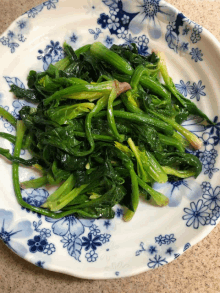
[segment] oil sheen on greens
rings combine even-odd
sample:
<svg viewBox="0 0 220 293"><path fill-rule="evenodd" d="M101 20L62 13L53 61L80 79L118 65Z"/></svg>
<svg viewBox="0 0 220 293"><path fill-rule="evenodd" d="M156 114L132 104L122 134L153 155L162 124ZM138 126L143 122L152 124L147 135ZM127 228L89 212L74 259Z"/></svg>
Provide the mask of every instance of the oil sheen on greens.
<svg viewBox="0 0 220 293"><path fill-rule="evenodd" d="M114 218L114 205L119 204L125 207L124 220L129 221L134 215L141 197L145 199L147 211L149 203L156 207L166 206L169 202L168 198L152 188L154 182L163 183L190 177L197 177L203 168L198 158L185 150L190 147L198 150L203 144L197 137L180 125L191 115L203 117L208 123L212 123L206 115L193 103L181 95L176 89L166 66L164 53L160 52L145 56L139 55L136 45L124 46L113 45L109 50L98 41L90 45L86 45L75 51L64 42L65 58L54 65L51 64L45 72L38 73L32 70L27 77L29 90L12 85L11 90L17 98L33 103L33 107L25 106L20 110L18 121L4 109L0 107L0 114L16 128L16 136L0 132L1 137L15 144L13 156L7 149L0 148L0 154L12 162L14 190L19 204L33 211L56 219L73 214L78 217L91 218ZM21 189L30 188L38 188L46 185L58 186L56 191L50 195L45 203L40 207L31 206L22 199ZM30 166L40 171L41 177L25 182L19 183L19 165ZM27 149L33 157L29 161L19 157L21 149ZM159 73L163 78L163 83L158 80Z"/></svg>

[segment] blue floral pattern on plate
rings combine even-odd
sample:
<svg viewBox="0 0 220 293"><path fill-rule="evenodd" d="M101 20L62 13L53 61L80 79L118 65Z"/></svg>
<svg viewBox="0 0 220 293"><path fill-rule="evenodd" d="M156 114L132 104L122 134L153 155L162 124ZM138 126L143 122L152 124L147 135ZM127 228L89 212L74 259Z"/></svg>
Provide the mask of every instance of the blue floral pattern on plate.
<svg viewBox="0 0 220 293"><path fill-rule="evenodd" d="M64 58L64 53L63 49L58 41L54 41L52 40L51 39L50 44L48 44L44 50L38 50L39 55L38 55L37 59L40 60L42 60L43 64L43 70L47 70L49 66L51 63L55 63ZM76 36L74 36L74 40L76 40Z"/></svg>
<svg viewBox="0 0 220 293"><path fill-rule="evenodd" d="M53 254L56 250L56 248L54 244L52 243L48 243L48 238L51 237L51 230L46 228L40 229L38 228L42 225L42 221L40 220L39 219L38 223L34 221L33 223L34 229L38 234L36 235L32 238L27 241L27 245L29 246L29 251L32 253L42 252L43 253L49 255Z"/></svg>
<svg viewBox="0 0 220 293"><path fill-rule="evenodd" d="M157 268L164 265L168 263L168 258L173 258L173 259L177 258L180 254L176 252L176 247L174 243L177 241L173 233L169 235L165 235L165 236L160 235L155 237L155 243L150 245L146 248L144 242L140 242L140 248L142 249L137 250L135 254L137 256L143 255L144 252L147 263L147 266L151 269ZM184 245L183 252L190 248L191 247L190 243L188 243ZM163 249L161 249L161 246L163 246Z"/></svg>
<svg viewBox="0 0 220 293"><path fill-rule="evenodd" d="M178 13L176 17L175 21L169 22L169 23L166 28L165 40L166 40L168 47L172 50L177 53L189 54L192 60L196 62L196 63L199 61L203 61L203 55L202 50L197 47L191 47L196 44L201 40L201 36L203 29L201 26L194 22L190 20L181 13Z"/></svg>
<svg viewBox="0 0 220 293"><path fill-rule="evenodd" d="M33 229L31 227L31 222L26 220L20 221L15 224L13 224L14 216L12 212L11 211L7 211L3 209L0 209L0 239L11 249L16 253L22 256L23 258L27 253L28 251L24 245L20 244L19 240L25 238L29 236L33 233Z"/></svg>
<svg viewBox="0 0 220 293"><path fill-rule="evenodd" d="M196 202L194 202L194 201L190 203L190 207L184 208L184 214L182 218L182 219L186 221L186 226L188 227L192 227L195 229L197 229L202 226L209 225L216 225L217 220L220 218L220 186L215 187L217 188L212 188L211 184L208 182L203 182L201 186L203 192L202 199L200 199Z"/></svg>
<svg viewBox="0 0 220 293"><path fill-rule="evenodd" d="M141 243L139 248L132 246L134 259L136 264L129 262L132 257L124 258L123 235L129 235L126 229L138 232L139 223L134 221L125 224L122 220L123 210L120 206L115 207L115 219L91 220L79 219L73 216L55 220L33 213L29 210L20 208L16 202L12 202L12 209L14 213L7 211L8 203L3 202L4 210L0 210L0 238L13 250L40 267L52 269L57 266L63 271L82 277L116 278L134 274L138 271L160 267L178 257L193 244L193 233L205 230L206 235L219 220L220 216L220 204L219 187L217 181L219 166L220 124L218 120L218 113L215 106L211 117L216 124L208 125L201 119L189 118L183 125L198 136L203 142L203 147L198 152L189 148L187 151L198 156L203 165L203 171L197 180L191 179L186 179L161 185L153 186L158 190L164 192L170 200L169 207L156 211L160 221L163 214L174 214L179 226L178 230L173 228L165 232L159 229L160 225L155 224L156 234L147 231L147 239L143 240L143 232L135 239L136 243ZM177 61L186 59L197 72L197 66L209 65L209 55L205 49L204 42L208 33L200 26L191 21L173 7L161 0L142 0L138 1L122 0L83 0L81 7L76 11L91 20L85 21L83 32L75 26L70 30L66 36L61 36L58 29L39 44L32 39L34 23L42 19L47 23L47 18L55 17L59 21L59 11L63 10L61 15L68 16L66 3L73 3L69 0L49 0L28 11L14 23L0 39L0 51L9 55L15 71L5 69L2 79L0 94L0 104L17 118L19 118L19 110L28 103L22 100L12 99L8 92L12 83L24 89L27 74L18 69L13 59L27 50L32 58L33 62L28 64L27 69L46 70L50 64L57 62L64 57L62 46L64 39L75 48L85 44L87 37L90 43L96 40L103 42L109 48L115 43L125 45L136 44L140 53L147 56L155 44L163 43L166 51L171 53L176 52ZM186 71L185 75L177 74L174 79L177 89L186 97L198 103L199 107L208 102L213 95L208 78L206 80L203 75L194 76ZM22 190L22 197L28 203L36 207L41 205L49 195L48 190L41 189L34 189ZM56 263L61 254L67 264L72 263L71 269ZM155 211L145 203L140 203L140 208L146 208L153 219ZM8 132L13 133L15 129L6 121L1 121L3 126ZM140 258L147 258L143 267L143 262L137 263ZM96 274L92 267L102 269ZM85 267L88 274L81 270L81 266ZM42 33L48 33L45 25ZM182 232L186 236L183 243ZM16 215L19 221L14 221ZM130 238L129 245L133 243ZM28 174L26 178L32 176Z"/></svg>
<svg viewBox="0 0 220 293"><path fill-rule="evenodd" d="M56 6L59 1L60 0L49 0L47 1L46 1L39 5L25 12L24 14L27 14L29 18L34 18L45 8L47 8L47 10L54 9L55 9L58 7Z"/></svg>
<svg viewBox="0 0 220 293"><path fill-rule="evenodd" d="M24 36L29 32L29 22L27 19L23 18L16 22L16 25L14 29L15 30L9 30L5 35L0 38L0 44L9 48L11 53L14 53L19 46L27 40L28 39Z"/></svg>
<svg viewBox="0 0 220 293"><path fill-rule="evenodd" d="M52 223L52 230L55 235L62 237L61 242L63 244L63 248L67 248L68 254L73 257L80 262L80 258L83 247L86 252L85 257L88 262L95 262L98 258L97 250L101 246L106 243L110 241L111 234L105 233L102 234L100 228L94 224L95 220L87 220L79 219L73 216L69 216L58 220L54 220L50 218L46 218L46 221Z"/></svg>

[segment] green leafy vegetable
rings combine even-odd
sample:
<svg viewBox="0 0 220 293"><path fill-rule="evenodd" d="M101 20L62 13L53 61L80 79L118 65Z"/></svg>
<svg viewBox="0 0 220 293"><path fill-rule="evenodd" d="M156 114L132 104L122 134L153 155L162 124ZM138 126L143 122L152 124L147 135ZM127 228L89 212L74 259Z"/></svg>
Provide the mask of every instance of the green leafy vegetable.
<svg viewBox="0 0 220 293"><path fill-rule="evenodd" d="M175 178L197 177L202 169L202 164L196 156L185 152L190 143L197 150L203 144L196 136L180 125L191 114L198 115L211 123L207 116L196 107L194 103L182 96L176 89L170 76L162 53L145 56L140 55L136 45L124 46L113 45L110 50L97 41L91 45L86 45L74 51L72 47L64 43L65 58L53 65L51 64L45 72L30 71L28 78L28 89L22 89L15 85L11 85L11 90L17 98L36 104L35 107L23 106L19 113L19 121L0 106L0 115L16 128L16 136L1 132L0 137L16 145L12 155L9 150L0 148L0 154L13 163L13 181L16 197L20 205L33 211L55 219L70 215L87 218L114 218L113 206L119 203L128 209L123 216L125 221L131 220L137 210L141 195L152 205L162 207L169 203L168 198L151 187L154 182L164 183ZM47 185L58 185L58 187L41 207L33 207L22 199L20 188L38 188ZM41 177L19 183L19 165L31 166L41 172ZM22 147L30 152L32 159L26 160L20 157ZM165 84L159 82L158 73L162 74Z"/></svg>

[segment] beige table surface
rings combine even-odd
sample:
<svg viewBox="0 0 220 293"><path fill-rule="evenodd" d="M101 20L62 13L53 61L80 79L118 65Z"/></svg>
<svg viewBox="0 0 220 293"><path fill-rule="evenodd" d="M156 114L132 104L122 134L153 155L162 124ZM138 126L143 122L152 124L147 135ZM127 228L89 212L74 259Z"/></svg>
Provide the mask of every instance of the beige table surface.
<svg viewBox="0 0 220 293"><path fill-rule="evenodd" d="M34 292L69 293L73 292L84 293L136 293L134 292L143 293L171 293L176 292L185 293L202 292L209 293L220 292L220 223L205 239L186 252L176 260L166 266L133 277L115 280L99 281L84 280L65 275L44 270L34 266L19 257L12 252L0 240L0 293L30 293ZM198 23L202 25L215 35L220 42L220 0L168 0L168 2L174 5L187 16ZM34 6L40 4L43 0L0 0L0 34L19 16Z"/></svg>

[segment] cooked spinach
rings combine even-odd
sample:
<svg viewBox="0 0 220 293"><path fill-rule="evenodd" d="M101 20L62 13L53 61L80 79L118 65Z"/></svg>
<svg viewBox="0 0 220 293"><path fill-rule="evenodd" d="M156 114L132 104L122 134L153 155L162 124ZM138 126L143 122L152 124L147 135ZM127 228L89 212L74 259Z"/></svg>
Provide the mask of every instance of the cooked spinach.
<svg viewBox="0 0 220 293"><path fill-rule="evenodd" d="M138 206L140 194L155 205L164 206L168 204L168 198L151 187L154 182L164 183L170 180L178 180L178 178L196 177L201 173L202 165L198 158L184 151L189 143L198 150L202 143L196 136L180 125L191 114L197 115L212 123L207 116L197 108L195 104L185 98L176 90L168 72L162 53L145 56L139 55L136 45L126 46L113 45L110 50L100 43L96 43L82 47L75 51L68 45L64 43L65 58L53 65L51 64L45 72L30 71L28 78L28 89L22 89L12 84L10 91L18 98L37 104L37 108L25 106L20 110L18 121L4 109L0 107L0 115L9 121L17 130L17 136L0 133L0 137L16 144L13 155L6 149L0 148L0 154L12 162L13 168L13 180L15 192L18 202L25 208L53 218L58 218L74 214L79 217L94 218L114 218L114 204L120 204L126 207L127 211L124 215L124 220L128 221L133 217ZM61 184L41 207L33 207L22 199L20 188L39 188L46 184L54 185ZM43 174L40 178L20 183L18 173L19 164L36 167ZM29 160L20 158L20 148L27 149L34 157ZM165 84L159 83L158 72L162 74Z"/></svg>

